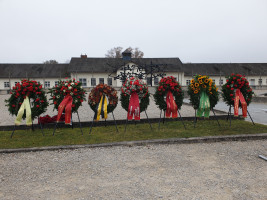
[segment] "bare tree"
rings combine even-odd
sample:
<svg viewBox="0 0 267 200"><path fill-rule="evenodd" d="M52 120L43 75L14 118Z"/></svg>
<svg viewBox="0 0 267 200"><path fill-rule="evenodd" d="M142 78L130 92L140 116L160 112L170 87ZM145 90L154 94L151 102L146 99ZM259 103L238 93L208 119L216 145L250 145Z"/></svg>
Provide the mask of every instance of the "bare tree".
<svg viewBox="0 0 267 200"><path fill-rule="evenodd" d="M45 64L57 64L59 63L55 60L48 60L43 63Z"/></svg>
<svg viewBox="0 0 267 200"><path fill-rule="evenodd" d="M109 50L108 51L106 55L105 53L105 57L108 58L121 58L122 57L121 52L122 54L122 49L124 48L121 47L115 47Z"/></svg>
<svg viewBox="0 0 267 200"><path fill-rule="evenodd" d="M124 48L120 47L115 47L109 50L108 51L106 55L105 53L105 57L108 58L121 58L122 56L122 49ZM133 49L132 47L128 47L126 50L130 51L132 54L132 58L143 58L144 54L141 50L140 51L138 47L137 49L137 47Z"/></svg>

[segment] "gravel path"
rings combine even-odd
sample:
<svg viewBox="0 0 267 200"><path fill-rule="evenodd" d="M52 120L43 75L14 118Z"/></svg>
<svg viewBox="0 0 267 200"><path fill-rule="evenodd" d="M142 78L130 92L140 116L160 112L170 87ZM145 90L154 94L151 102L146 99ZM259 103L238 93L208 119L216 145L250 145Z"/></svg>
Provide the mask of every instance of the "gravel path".
<svg viewBox="0 0 267 200"><path fill-rule="evenodd" d="M0 109L1 113L0 118L0 126L9 125L14 125L15 117L10 115L8 109L5 105L5 104L4 100L9 98L10 95L0 95ZM81 122L82 121L91 121L93 117L94 113L93 112L87 103L85 101L79 109L79 114ZM160 111L157 107L154 102L154 100L151 96L150 101L150 103L147 110L147 113L150 118L158 118L160 115ZM125 110L121 107L120 102L119 103L117 107L114 111L115 118L118 119L126 119L127 114ZM194 116L194 109L191 107L193 106L185 105L185 103L182 107L180 112L183 117ZM42 115L43 116L49 114L47 115L53 116L57 114L57 112L53 110L53 106L49 105L47 112ZM78 120L77 116L75 113L73 116L73 119L76 123ZM146 118L145 114L143 111L141 114L141 118ZM108 115L108 119L113 119L111 113ZM220 112L216 114L218 115L223 114ZM22 124L25 124L25 121L22 121ZM34 123L37 123L37 120L35 120ZM86 94L87 98L88 94ZM211 113L212 117L213 113Z"/></svg>
<svg viewBox="0 0 267 200"><path fill-rule="evenodd" d="M5 154L0 154L0 199L27 199L31 200L42 199L126 199L210 199L234 199L238 200L253 199L267 199L267 162L257 157L261 154L267 154L267 140L257 141L198 144L168 145L156 145L136 147L123 147L101 148L55 151L51 152L46 151L40 152Z"/></svg>

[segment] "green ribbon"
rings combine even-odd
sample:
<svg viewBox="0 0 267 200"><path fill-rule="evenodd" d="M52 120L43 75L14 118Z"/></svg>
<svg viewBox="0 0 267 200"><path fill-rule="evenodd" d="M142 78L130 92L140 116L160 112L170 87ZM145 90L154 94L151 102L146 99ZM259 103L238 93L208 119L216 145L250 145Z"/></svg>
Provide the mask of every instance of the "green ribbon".
<svg viewBox="0 0 267 200"><path fill-rule="evenodd" d="M26 125L30 126L31 124L32 126L32 122L31 111L30 102L28 96L24 99L24 100L19 110L15 121L15 125L20 125L21 123L22 118L24 113L24 110L26 110Z"/></svg>
<svg viewBox="0 0 267 200"><path fill-rule="evenodd" d="M199 107L197 111L197 117L202 117L203 115L204 112L204 117L207 118L209 118L210 110L210 102L209 97L206 92L201 92L200 96L200 100Z"/></svg>

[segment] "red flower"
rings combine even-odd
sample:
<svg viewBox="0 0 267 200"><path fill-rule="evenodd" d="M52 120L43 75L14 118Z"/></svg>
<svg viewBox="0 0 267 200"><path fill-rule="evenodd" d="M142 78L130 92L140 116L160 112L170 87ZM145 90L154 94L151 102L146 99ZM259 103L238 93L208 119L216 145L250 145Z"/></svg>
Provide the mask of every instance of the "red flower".
<svg viewBox="0 0 267 200"><path fill-rule="evenodd" d="M41 105L36 105L37 108L41 107L39 106Z"/></svg>
<svg viewBox="0 0 267 200"><path fill-rule="evenodd" d="M233 96L233 94L230 94L230 96Z"/></svg>
<svg viewBox="0 0 267 200"><path fill-rule="evenodd" d="M230 88L230 85L225 86L228 88Z"/></svg>
<svg viewBox="0 0 267 200"><path fill-rule="evenodd" d="M231 90L234 90L234 88L231 88Z"/></svg>
<svg viewBox="0 0 267 200"><path fill-rule="evenodd" d="M39 89L42 89L42 85L41 86L40 84Z"/></svg>
<svg viewBox="0 0 267 200"><path fill-rule="evenodd" d="M54 102L55 106L57 103L55 100Z"/></svg>
<svg viewBox="0 0 267 200"><path fill-rule="evenodd" d="M13 103L12 107L16 107Z"/></svg>
<svg viewBox="0 0 267 200"><path fill-rule="evenodd" d="M80 102L83 102L83 99L81 99Z"/></svg>

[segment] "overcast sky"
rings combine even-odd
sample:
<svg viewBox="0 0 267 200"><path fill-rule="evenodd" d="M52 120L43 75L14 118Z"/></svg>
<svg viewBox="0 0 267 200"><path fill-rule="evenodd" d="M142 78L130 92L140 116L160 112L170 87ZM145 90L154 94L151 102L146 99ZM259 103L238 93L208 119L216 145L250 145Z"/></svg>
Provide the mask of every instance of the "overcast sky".
<svg viewBox="0 0 267 200"><path fill-rule="evenodd" d="M179 57L182 62L202 63L207 62L240 63L267 62L267 0L135 0L131 1L121 0L0 0L0 63L41 63L47 60L54 59L63 64L72 57L78 57L82 54L87 54L88 57L104 57L107 51L115 46L128 47L139 47L144 53L144 57Z"/></svg>

